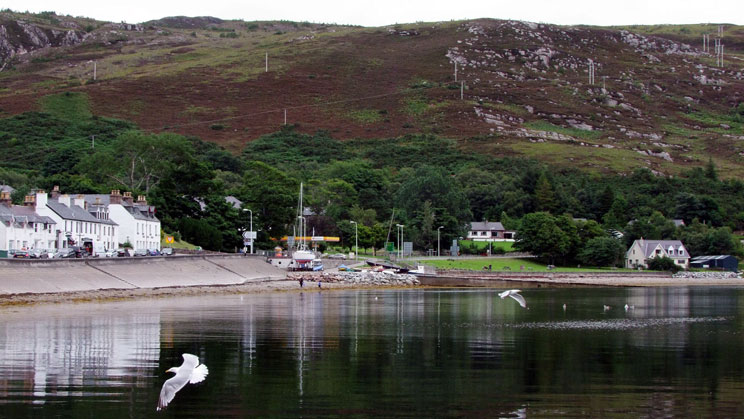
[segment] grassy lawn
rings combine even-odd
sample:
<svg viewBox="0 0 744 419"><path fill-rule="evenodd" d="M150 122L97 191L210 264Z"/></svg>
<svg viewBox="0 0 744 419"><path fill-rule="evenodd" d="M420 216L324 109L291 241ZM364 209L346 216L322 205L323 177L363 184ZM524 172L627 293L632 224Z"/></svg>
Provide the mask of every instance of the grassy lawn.
<svg viewBox="0 0 744 419"><path fill-rule="evenodd" d="M492 271L503 271L520 272L523 265L524 271L547 272L546 265L537 263L532 259L506 258L479 258L477 259L462 259L428 260L424 263L440 269L457 269L478 271L482 271L484 266L492 265ZM588 268L566 267L558 267L549 272L612 272L616 271L608 268ZM628 269L618 269L617 271L627 270Z"/></svg>
<svg viewBox="0 0 744 419"><path fill-rule="evenodd" d="M484 241L460 240L459 245L461 249L478 249L478 253L485 253L489 247L489 243ZM492 246L491 249L495 254L499 248L504 250L504 252L509 252L513 251L513 246L514 242L492 242Z"/></svg>

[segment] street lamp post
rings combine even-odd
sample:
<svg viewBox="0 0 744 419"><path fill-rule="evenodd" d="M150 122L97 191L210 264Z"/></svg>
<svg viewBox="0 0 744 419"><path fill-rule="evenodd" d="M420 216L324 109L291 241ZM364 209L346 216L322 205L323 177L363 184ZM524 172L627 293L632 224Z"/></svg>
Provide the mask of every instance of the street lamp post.
<svg viewBox="0 0 744 419"><path fill-rule="evenodd" d="M404 225L400 224L396 224L398 234L398 245L399 243L398 250L398 257L400 260L403 256L403 248L402 250L403 244L403 229Z"/></svg>
<svg viewBox="0 0 744 419"><path fill-rule="evenodd" d="M437 240L438 244L437 249L437 255L439 258L440 254L440 231L443 227L444 226L439 226L437 230Z"/></svg>
<svg viewBox="0 0 744 419"><path fill-rule="evenodd" d="M358 232L357 225L358 225L356 221L350 221L350 223L354 224L355 228L355 260L358 260Z"/></svg>
<svg viewBox="0 0 744 419"><path fill-rule="evenodd" d="M253 249L254 251L253 245L254 239L253 235L252 220L252 210L245 208L244 207L243 212L248 211L250 215L250 254L253 254Z"/></svg>

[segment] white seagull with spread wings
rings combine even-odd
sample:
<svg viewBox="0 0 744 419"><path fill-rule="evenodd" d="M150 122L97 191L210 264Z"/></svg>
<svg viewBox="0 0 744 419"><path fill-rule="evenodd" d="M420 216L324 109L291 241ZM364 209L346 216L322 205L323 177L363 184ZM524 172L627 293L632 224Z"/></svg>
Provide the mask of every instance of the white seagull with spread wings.
<svg viewBox="0 0 744 419"><path fill-rule="evenodd" d="M526 301L523 296L520 295L521 290L513 289L514 290L510 290L502 292L498 294L501 298L502 299L506 298L507 296L512 298L517 301L520 305L522 307L527 309L527 305Z"/></svg>
<svg viewBox="0 0 744 419"><path fill-rule="evenodd" d="M195 384L204 381L208 373L208 368L203 364L199 364L199 358L193 354L183 353L184 363L179 367L172 367L165 372L172 372L177 375L165 381L161 390L157 408L158 411L165 408L174 398L177 392L183 388L187 383Z"/></svg>

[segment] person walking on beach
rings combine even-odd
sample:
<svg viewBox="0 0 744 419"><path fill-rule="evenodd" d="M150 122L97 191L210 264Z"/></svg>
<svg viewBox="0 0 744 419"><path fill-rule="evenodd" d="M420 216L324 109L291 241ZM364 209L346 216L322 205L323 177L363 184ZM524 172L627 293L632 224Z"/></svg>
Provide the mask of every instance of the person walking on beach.
<svg viewBox="0 0 744 419"><path fill-rule="evenodd" d="M303 287L304 279L305 278L301 277L299 279L299 284L301 288Z"/></svg>

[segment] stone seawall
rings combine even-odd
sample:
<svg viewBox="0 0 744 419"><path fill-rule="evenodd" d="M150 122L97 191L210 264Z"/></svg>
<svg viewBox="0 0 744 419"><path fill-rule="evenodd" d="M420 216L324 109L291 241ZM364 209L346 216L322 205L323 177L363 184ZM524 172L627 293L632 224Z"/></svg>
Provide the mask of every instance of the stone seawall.
<svg viewBox="0 0 744 419"><path fill-rule="evenodd" d="M230 255L198 255L194 256L150 257L143 258L79 259L0 260L0 295L35 293L56 293L116 289L137 289L194 286L236 285L254 282L278 280L286 278L286 271L278 269L265 262L262 257Z"/></svg>

